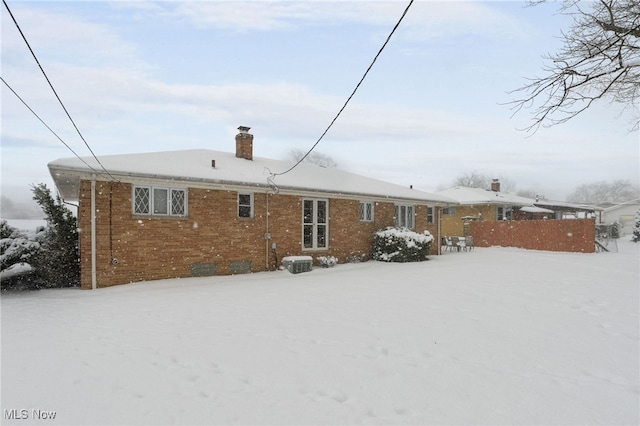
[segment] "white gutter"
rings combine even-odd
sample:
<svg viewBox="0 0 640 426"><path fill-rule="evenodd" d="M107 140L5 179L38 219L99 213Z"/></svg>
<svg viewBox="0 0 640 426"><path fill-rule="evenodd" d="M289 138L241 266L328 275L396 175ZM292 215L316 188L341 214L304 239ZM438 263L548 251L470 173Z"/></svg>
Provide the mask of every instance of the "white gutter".
<svg viewBox="0 0 640 426"><path fill-rule="evenodd" d="M223 180L170 176L172 175L152 174L143 175L130 172L112 172L119 182L142 184L148 183L152 185L157 181L170 182L173 186L223 190L240 191L268 192L273 190L268 183L227 181ZM358 191L338 192L324 189L284 186L278 186L278 194L285 195L334 198L339 199L354 199L358 198L381 202L392 202L405 203L409 202L439 206L445 206L460 205L458 201L450 197L435 194L435 198L406 195L389 195ZM63 166L49 166L50 171L56 185L60 188L56 179L58 175L69 173L78 180L77 188L79 188L79 181L90 174L82 168ZM77 199L80 195L75 193L73 197L66 193L68 199Z"/></svg>
<svg viewBox="0 0 640 426"><path fill-rule="evenodd" d="M94 291L97 287L96 256L96 195L95 197L96 189L96 176L92 174L91 187L91 276L92 288Z"/></svg>

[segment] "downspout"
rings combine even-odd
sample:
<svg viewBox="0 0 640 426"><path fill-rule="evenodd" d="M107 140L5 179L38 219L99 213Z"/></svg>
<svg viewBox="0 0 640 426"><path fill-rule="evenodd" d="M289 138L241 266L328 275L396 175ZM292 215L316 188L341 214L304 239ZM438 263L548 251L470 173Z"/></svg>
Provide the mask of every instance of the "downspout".
<svg viewBox="0 0 640 426"><path fill-rule="evenodd" d="M265 244L265 267L268 272L270 270L269 261L269 245L270 241L269 228L269 192L267 191L265 195L266 197L266 221Z"/></svg>
<svg viewBox="0 0 640 426"><path fill-rule="evenodd" d="M97 287L96 256L96 199L95 195L96 191L96 175L92 175L91 188L91 278L92 290L95 290Z"/></svg>
<svg viewBox="0 0 640 426"><path fill-rule="evenodd" d="M441 223L442 207L438 207L436 211L437 211L437 251L438 255L442 255L441 250Z"/></svg>

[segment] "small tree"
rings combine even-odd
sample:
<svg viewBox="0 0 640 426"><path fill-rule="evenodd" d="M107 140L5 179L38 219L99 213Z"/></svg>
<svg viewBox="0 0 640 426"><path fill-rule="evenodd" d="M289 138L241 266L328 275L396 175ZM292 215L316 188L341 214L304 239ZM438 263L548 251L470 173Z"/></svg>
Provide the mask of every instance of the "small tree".
<svg viewBox="0 0 640 426"><path fill-rule="evenodd" d="M635 217L633 233L632 240L634 242L640 242L640 210L636 213Z"/></svg>
<svg viewBox="0 0 640 426"><path fill-rule="evenodd" d="M46 282L48 287L61 287L78 286L80 282L80 276L77 222L75 217L72 213L64 204L58 195L54 201L50 191L44 183L36 186L32 186L33 198L41 207L45 214L48 225L41 239L41 250L34 265L37 271Z"/></svg>

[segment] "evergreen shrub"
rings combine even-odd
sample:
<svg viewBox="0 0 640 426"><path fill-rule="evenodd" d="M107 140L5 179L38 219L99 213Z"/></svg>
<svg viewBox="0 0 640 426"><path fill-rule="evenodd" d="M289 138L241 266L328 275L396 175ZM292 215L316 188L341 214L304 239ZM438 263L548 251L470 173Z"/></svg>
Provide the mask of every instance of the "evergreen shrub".
<svg viewBox="0 0 640 426"><path fill-rule="evenodd" d="M434 239L432 235L427 231L421 234L405 228L388 227L388 228L376 232L373 237L372 258L376 260L390 262L414 262L426 260L429 250Z"/></svg>

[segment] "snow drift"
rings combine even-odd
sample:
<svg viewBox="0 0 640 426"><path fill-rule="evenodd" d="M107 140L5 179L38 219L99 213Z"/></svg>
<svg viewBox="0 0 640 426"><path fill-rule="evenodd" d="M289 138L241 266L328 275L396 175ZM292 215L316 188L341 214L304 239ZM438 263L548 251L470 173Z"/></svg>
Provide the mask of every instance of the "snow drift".
<svg viewBox="0 0 640 426"><path fill-rule="evenodd" d="M419 263L370 262L317 269L295 276L284 271L140 283L92 291L68 289L2 294L2 403L4 424L45 424L32 418L36 413L56 413L46 424L597 424L639 424L638 245L621 241L619 254L557 253L500 248L478 248L472 252L450 253ZM26 411L29 421L15 418Z"/></svg>

